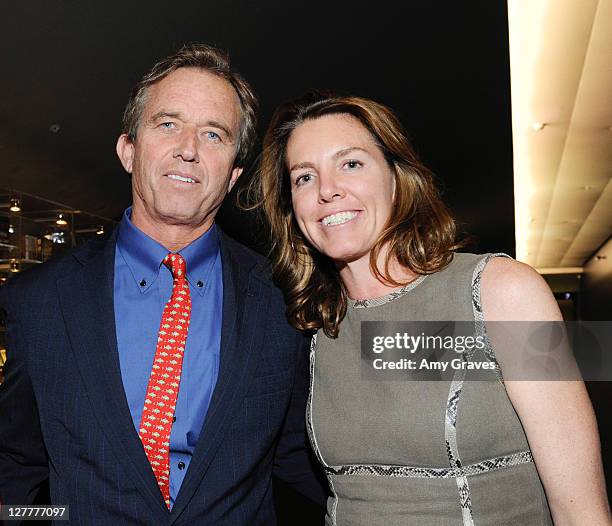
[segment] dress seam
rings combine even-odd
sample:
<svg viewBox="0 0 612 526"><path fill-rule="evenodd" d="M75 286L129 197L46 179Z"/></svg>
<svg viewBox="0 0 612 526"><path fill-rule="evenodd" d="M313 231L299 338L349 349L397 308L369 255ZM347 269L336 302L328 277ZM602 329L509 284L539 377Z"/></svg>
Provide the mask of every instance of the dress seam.
<svg viewBox="0 0 612 526"><path fill-rule="evenodd" d="M457 468L436 468L416 466L409 466L378 464L363 464L329 465L324 468L326 472L336 476L351 476L370 475L382 477L411 478L441 478L445 479L476 476L481 474L508 468L519 465L533 462L532 452L527 450L519 452L495 457Z"/></svg>
<svg viewBox="0 0 612 526"><path fill-rule="evenodd" d="M420 275L411 282L404 286L400 289L383 296L361 300L355 300L349 299L348 302L349 307L356 309L371 308L383 306L403 296L418 286L426 279L428 275Z"/></svg>
<svg viewBox="0 0 612 526"><path fill-rule="evenodd" d="M317 333L315 333L311 340L309 359L310 365L309 369L310 375L310 379L309 392L307 401L306 420L307 431L314 453L324 470L328 469L328 465L324 460L320 451L312 423L312 402L314 390L314 372L316 356L316 351ZM338 497L335 491L332 479L326 472L326 476L334 499L331 510L330 516L331 522L331 526L336 526L336 517L338 502Z"/></svg>

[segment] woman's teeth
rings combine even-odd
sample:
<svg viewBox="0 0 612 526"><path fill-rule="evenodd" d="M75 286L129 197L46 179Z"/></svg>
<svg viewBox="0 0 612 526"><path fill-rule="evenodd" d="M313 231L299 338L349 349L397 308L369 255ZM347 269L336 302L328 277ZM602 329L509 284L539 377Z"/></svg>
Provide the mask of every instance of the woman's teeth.
<svg viewBox="0 0 612 526"><path fill-rule="evenodd" d="M353 219L357 216L357 212L340 212L323 218L322 222L324 226L330 226L339 225L347 222Z"/></svg>
<svg viewBox="0 0 612 526"><path fill-rule="evenodd" d="M167 177L174 180L190 183L195 183L195 180L192 179L188 177L184 177L177 175L173 174L169 174Z"/></svg>

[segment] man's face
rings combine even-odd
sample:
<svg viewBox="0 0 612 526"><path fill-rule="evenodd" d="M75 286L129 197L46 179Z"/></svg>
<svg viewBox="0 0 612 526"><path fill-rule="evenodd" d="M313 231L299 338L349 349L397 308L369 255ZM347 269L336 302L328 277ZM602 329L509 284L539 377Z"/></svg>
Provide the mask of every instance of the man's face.
<svg viewBox="0 0 612 526"><path fill-rule="evenodd" d="M227 81L208 72L194 68L180 68L149 88L135 141L131 142L124 133L117 142L117 152L124 167L132 176L133 203L132 218L134 224L148 233L170 225L177 225L204 232L210 227L223 200L243 170L232 166L236 154L240 120L240 103L234 89Z"/></svg>

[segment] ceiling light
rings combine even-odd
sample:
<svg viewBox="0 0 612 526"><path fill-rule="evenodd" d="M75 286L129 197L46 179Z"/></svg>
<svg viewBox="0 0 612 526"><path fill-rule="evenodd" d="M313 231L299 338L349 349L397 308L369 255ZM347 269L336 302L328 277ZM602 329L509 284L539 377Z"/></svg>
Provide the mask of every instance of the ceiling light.
<svg viewBox="0 0 612 526"><path fill-rule="evenodd" d="M56 244L65 244L66 242L65 238L64 237L64 233L58 230L53 230L55 231L51 231L44 235L44 238L51 241Z"/></svg>
<svg viewBox="0 0 612 526"><path fill-rule="evenodd" d="M104 234L104 225L99 225L97 228L96 233L97 235L101 235Z"/></svg>
<svg viewBox="0 0 612 526"><path fill-rule="evenodd" d="M10 272L16 273L19 272L20 268L19 261L16 259L11 259L9 263L9 268Z"/></svg>
<svg viewBox="0 0 612 526"><path fill-rule="evenodd" d="M15 232L14 226L11 224L9 224L8 231L9 234L14 234Z"/></svg>
<svg viewBox="0 0 612 526"><path fill-rule="evenodd" d="M10 211L15 212L19 212L21 209L21 203L19 198L17 197L13 197L11 198L10 199Z"/></svg>
<svg viewBox="0 0 612 526"><path fill-rule="evenodd" d="M57 218L56 220L56 224L62 226L64 226L68 224L68 223L63 214L61 213L59 213Z"/></svg>

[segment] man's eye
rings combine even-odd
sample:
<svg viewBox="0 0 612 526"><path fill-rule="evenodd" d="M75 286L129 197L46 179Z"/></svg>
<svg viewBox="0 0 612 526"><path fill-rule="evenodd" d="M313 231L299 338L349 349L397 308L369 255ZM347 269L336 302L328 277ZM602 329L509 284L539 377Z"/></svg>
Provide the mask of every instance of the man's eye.
<svg viewBox="0 0 612 526"><path fill-rule="evenodd" d="M221 139L220 135L217 133L213 131L207 131L206 133L206 137L210 140L214 142L219 142Z"/></svg>
<svg viewBox="0 0 612 526"><path fill-rule="evenodd" d="M173 129L174 127L174 123L172 122L162 122L160 125L161 128L166 129Z"/></svg>

